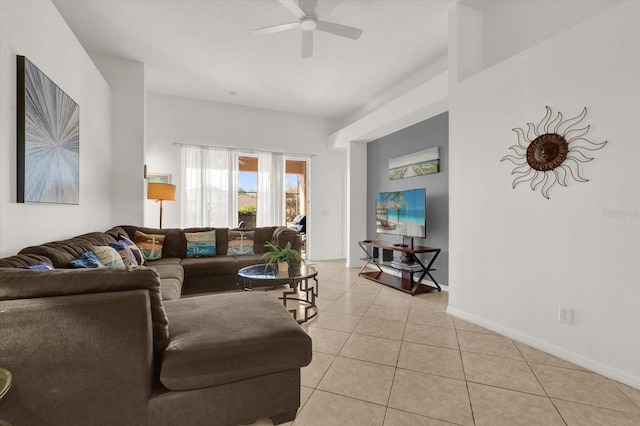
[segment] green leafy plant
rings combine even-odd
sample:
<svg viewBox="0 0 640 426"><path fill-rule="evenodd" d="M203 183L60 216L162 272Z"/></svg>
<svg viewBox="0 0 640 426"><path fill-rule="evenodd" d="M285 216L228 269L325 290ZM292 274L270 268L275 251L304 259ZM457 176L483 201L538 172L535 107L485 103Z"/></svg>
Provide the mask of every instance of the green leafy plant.
<svg viewBox="0 0 640 426"><path fill-rule="evenodd" d="M261 256L261 259L265 260L267 265L271 265L277 262L283 262L290 263L296 261L300 262L304 262L299 252L293 249L290 242L287 243L284 248L280 248L279 246L275 245L270 242L264 245L271 250L266 252Z"/></svg>
<svg viewBox="0 0 640 426"><path fill-rule="evenodd" d="M254 217L257 213L257 206L253 205L244 207L238 209L238 214L241 215L254 215Z"/></svg>

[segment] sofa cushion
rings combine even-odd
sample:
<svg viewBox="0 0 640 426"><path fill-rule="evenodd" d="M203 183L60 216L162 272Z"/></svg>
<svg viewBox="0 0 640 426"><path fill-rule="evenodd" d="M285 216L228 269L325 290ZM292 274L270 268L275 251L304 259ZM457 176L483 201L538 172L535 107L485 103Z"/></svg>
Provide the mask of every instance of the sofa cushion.
<svg viewBox="0 0 640 426"><path fill-rule="evenodd" d="M180 259L163 259L151 262L150 267L158 272L160 277L162 300L168 300L179 299L181 294L184 280L184 271L182 267L179 263Z"/></svg>
<svg viewBox="0 0 640 426"><path fill-rule="evenodd" d="M168 343L168 330L167 319L161 297L160 288L160 280L156 271L146 267L130 268L58 269L46 271L35 271L13 268L0 268L0 300L25 299L32 298L120 291L139 289L147 289L149 293L154 341L154 348L160 352Z"/></svg>
<svg viewBox="0 0 640 426"><path fill-rule="evenodd" d="M212 276L234 274L237 272L235 259L225 256L214 256L216 257L200 258L188 258L182 259L180 263L184 269L185 277L187 278L198 276Z"/></svg>
<svg viewBox="0 0 640 426"><path fill-rule="evenodd" d="M20 268L35 265L41 262L52 264L52 262L46 257L41 255L33 254L19 254L16 255L0 259L0 268Z"/></svg>
<svg viewBox="0 0 640 426"><path fill-rule="evenodd" d="M271 227L259 227L255 229L255 235L254 254L261 254L269 250L265 246L266 243L272 240L274 232L278 227L273 226Z"/></svg>
<svg viewBox="0 0 640 426"><path fill-rule="evenodd" d="M296 243L296 238L298 234L295 230L282 226L275 228L272 235L271 243L279 247L284 248L287 243L291 243L292 247L293 248L298 251L300 250Z"/></svg>
<svg viewBox="0 0 640 426"><path fill-rule="evenodd" d="M44 256L51 260L51 262L55 268L68 268L71 261L78 258L84 253L92 250L92 246L106 246L110 243L116 241L112 236L106 233L98 232L92 232L75 237L67 240L63 240L25 248L18 253L23 254L34 254Z"/></svg>
<svg viewBox="0 0 640 426"><path fill-rule="evenodd" d="M164 353L160 377L162 384L170 390L179 391L204 388L276 372L303 367L310 363L312 355L312 341L275 296L264 292L245 292L200 296L164 302L169 322L170 342Z"/></svg>
<svg viewBox="0 0 640 426"><path fill-rule="evenodd" d="M237 270L249 266L260 264L264 264L265 260L261 258L261 254L256 254L252 255L240 256L235 257Z"/></svg>
<svg viewBox="0 0 640 426"><path fill-rule="evenodd" d="M126 225L114 227L109 233L119 230L124 230L129 237L135 241L135 233L138 231L146 234L163 235L165 236L162 251L162 257L179 258L185 257L186 245L186 241L183 230L178 228L166 228L160 229Z"/></svg>

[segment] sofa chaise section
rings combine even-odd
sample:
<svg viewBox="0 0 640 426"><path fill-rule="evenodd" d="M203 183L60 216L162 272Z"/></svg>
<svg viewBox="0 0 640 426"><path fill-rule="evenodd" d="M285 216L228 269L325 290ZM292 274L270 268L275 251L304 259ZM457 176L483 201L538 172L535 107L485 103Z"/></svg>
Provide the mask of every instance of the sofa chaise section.
<svg viewBox="0 0 640 426"><path fill-rule="evenodd" d="M0 418L14 424L117 425L234 425L252 422L263 417L271 417L275 424L293 419L299 405L300 369L311 361L311 340L275 296L262 292L238 292L161 301L159 272L151 267L37 271L15 268L0 268L0 361L14 375L14 385L0 407Z"/></svg>

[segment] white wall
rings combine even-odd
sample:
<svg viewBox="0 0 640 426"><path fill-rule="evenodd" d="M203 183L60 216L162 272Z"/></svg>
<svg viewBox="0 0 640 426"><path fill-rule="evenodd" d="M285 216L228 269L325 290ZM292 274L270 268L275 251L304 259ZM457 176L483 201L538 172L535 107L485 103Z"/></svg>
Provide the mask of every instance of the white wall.
<svg viewBox="0 0 640 426"><path fill-rule="evenodd" d="M347 244L347 267L361 267L363 262L358 259L362 258L362 250L357 242L367 239L367 222L366 217L369 210L369 206L367 202L367 144L359 142L351 142L348 150L347 187L348 209L349 217L363 217L366 219L361 221L352 220L348 221L345 244Z"/></svg>
<svg viewBox="0 0 640 426"><path fill-rule="evenodd" d="M150 173L170 173L178 189L176 202L164 203L163 227L180 227L180 148L174 142L225 147L232 147L298 154L313 155L311 162L311 179L309 183L311 209L308 215L308 240L310 256L315 260L343 258L343 175L346 170L346 155L344 151L330 151L326 143L328 136L336 127L335 121L300 115L153 93L147 93L145 161ZM158 226L158 205L148 200L145 215L145 225Z"/></svg>
<svg viewBox="0 0 640 426"><path fill-rule="evenodd" d="M91 55L92 59L111 87L112 99L112 150L114 169L111 179L113 196L112 213L112 221L113 225L140 224L143 220L143 209L145 205L142 201L145 197L144 163L145 107L145 79L143 63L100 55Z"/></svg>
<svg viewBox="0 0 640 426"><path fill-rule="evenodd" d="M51 2L47 1L4 1L0 2L0 110L0 216L0 257L14 254L23 247L69 237L85 232L108 229L111 225L111 105L110 88ZM16 204L16 83L16 55L24 55L80 105L80 205L30 204Z"/></svg>
<svg viewBox="0 0 640 426"><path fill-rule="evenodd" d="M640 64L640 2L627 2L452 86L450 101L450 312L640 389L640 324L638 313L640 271L637 266L640 247L640 183L636 166L639 158ZM517 141L512 128L540 122L547 104L567 117L578 114L586 105L588 113L584 123L591 125L587 137L596 142L609 141L605 149L593 152L594 160L580 167L589 182L579 183L571 180L567 188L554 186L548 200L525 184L511 189L513 164L499 161ZM575 323L569 326L558 322L558 305L575 309Z"/></svg>
<svg viewBox="0 0 640 426"><path fill-rule="evenodd" d="M466 0L465 3L484 10L483 17L485 30L481 40L484 44L484 67L488 68L522 51L559 34L573 26L597 15L619 4L622 0L564 0L560 1L536 0L519 1L483 0Z"/></svg>

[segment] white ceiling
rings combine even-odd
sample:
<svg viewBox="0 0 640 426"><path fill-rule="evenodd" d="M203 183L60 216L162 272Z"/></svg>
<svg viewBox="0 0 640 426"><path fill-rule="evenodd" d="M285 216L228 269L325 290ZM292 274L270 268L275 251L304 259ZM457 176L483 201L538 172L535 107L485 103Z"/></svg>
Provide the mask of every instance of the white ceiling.
<svg viewBox="0 0 640 426"><path fill-rule="evenodd" d="M316 12L320 19L360 28L364 31L357 41L318 31L314 31L314 57L301 60L301 29L262 36L251 35L252 30L297 20L278 0L52 0L84 48L90 53L117 57L145 63L146 90L156 92L337 119L342 119L447 53L448 11L457 0L321 0Z"/></svg>

